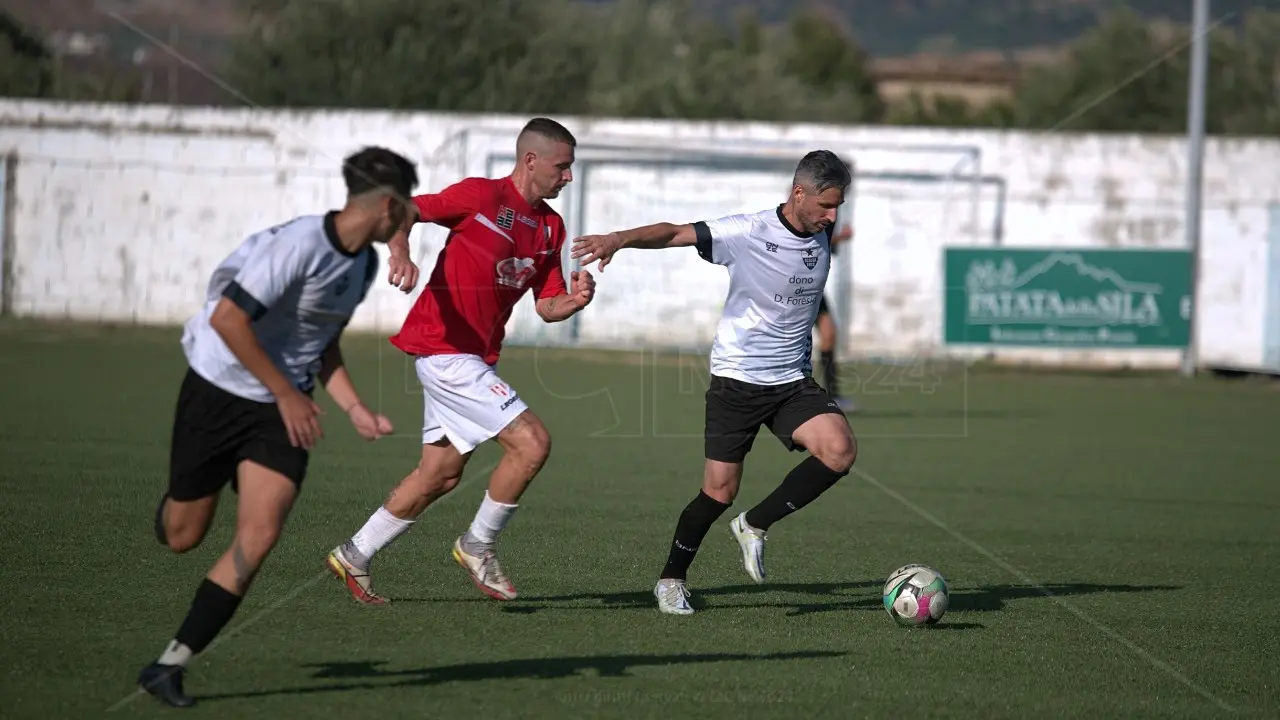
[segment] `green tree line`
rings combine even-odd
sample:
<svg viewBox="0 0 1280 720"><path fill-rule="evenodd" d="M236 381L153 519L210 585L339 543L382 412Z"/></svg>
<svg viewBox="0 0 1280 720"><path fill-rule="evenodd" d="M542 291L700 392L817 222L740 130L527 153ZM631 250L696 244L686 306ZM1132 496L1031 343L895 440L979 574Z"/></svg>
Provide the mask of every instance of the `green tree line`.
<svg viewBox="0 0 1280 720"><path fill-rule="evenodd" d="M4 10L0 8L0 97L45 98L92 101L126 101L136 94L128 81L115 74L88 74L68 71L42 41Z"/></svg>
<svg viewBox="0 0 1280 720"><path fill-rule="evenodd" d="M911 97L887 104L878 89L869 58L841 17L802 5L784 23L767 24L748 11L730 23L710 21L695 0L619 0L610 4L554 0L239 0L253 18L250 31L235 41L226 77L242 94L265 106L565 114L632 117L1018 128L1175 133L1185 131L1190 29L1159 32L1132 11L1114 11L1073 43L1060 63L1026 70L1005 99L977 106L957 97ZM1280 135L1280 13L1255 12L1233 29L1218 26L1211 34L1206 129L1215 134ZM0 92L6 95L52 96L69 91L28 35L0 26Z"/></svg>

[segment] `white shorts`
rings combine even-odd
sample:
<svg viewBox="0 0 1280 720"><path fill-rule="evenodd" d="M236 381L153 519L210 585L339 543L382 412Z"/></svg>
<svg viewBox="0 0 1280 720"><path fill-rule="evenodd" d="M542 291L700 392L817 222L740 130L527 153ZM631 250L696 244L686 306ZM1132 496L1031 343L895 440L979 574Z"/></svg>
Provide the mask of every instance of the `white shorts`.
<svg viewBox="0 0 1280 720"><path fill-rule="evenodd" d="M498 434L528 407L514 389L499 377L493 368L475 354L452 354L416 357L415 369L424 390L424 419L423 444L436 442L446 437L460 453L465 454Z"/></svg>

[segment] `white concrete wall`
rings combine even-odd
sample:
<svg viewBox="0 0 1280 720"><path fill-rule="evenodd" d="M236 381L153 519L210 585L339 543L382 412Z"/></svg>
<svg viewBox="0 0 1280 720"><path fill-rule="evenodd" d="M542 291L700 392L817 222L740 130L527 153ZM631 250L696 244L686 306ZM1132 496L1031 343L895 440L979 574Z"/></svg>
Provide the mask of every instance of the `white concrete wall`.
<svg viewBox="0 0 1280 720"><path fill-rule="evenodd" d="M1003 177L1008 184L1002 236L1008 246L1182 247L1185 159L1183 139L855 127L563 119L581 141L577 182L555 203L575 233L604 231L662 220L686 221L766 207L784 200L788 167L807 149L825 146L855 159L860 173L853 206L857 235L851 260L842 259L836 290L851 298L853 312L842 319L844 356L906 356L939 353L942 333L941 248L947 245L990 245L997 221L996 190L961 179L974 173ZM16 158L5 233L9 311L22 316L180 324L199 306L210 269L247 234L261 226L335 206L341 201L340 157L364 144L386 144L418 161L425 191L470 175L507 173L515 132L526 118L449 114L182 109L2 101L0 105L0 153ZM1265 312L1268 204L1280 201L1280 140L1212 140L1206 145L1200 354L1209 363L1253 368L1261 363ZM703 263L690 251L632 252L604 272L597 303L574 324L543 325L524 301L510 323L511 342L567 343L622 346L708 346L728 283L722 269ZM687 150L770 157L778 167L732 172L714 164L686 170L635 163L634 159ZM1108 364L1175 365L1177 352L1069 351L1001 351L1001 357ZM397 328L413 299L381 283L353 321L353 327L387 333ZM435 227L418 226L415 257L428 271L445 234ZM890 174L931 173L955 178L932 183ZM649 146L647 151L607 149L625 145Z"/></svg>

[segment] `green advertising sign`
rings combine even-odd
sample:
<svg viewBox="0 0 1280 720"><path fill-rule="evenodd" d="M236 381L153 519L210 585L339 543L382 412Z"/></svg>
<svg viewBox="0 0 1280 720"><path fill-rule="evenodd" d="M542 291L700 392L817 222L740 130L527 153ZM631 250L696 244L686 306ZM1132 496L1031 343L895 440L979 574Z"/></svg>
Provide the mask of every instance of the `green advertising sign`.
<svg viewBox="0 0 1280 720"><path fill-rule="evenodd" d="M944 338L946 343L1020 346L1150 348L1183 348L1188 344L1191 295L1191 257L1188 251L1142 250L1087 250L947 248L944 252Z"/></svg>

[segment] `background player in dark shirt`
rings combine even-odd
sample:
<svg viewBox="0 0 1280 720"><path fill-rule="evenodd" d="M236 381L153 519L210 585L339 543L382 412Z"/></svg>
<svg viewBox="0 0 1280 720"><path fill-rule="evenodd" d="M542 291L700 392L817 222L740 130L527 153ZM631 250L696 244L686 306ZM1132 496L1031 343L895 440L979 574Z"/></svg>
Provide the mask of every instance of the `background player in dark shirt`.
<svg viewBox="0 0 1280 720"><path fill-rule="evenodd" d="M835 358L835 350L838 338L837 324L824 294L821 300L815 325L819 336L818 346L822 367L824 387L842 411L848 413L858 411L858 406L854 401L841 395L838 384L838 369ZM831 249L833 256L839 252L840 245L852 239L853 231L849 225L833 234ZM835 226L839 227L838 218Z"/></svg>

